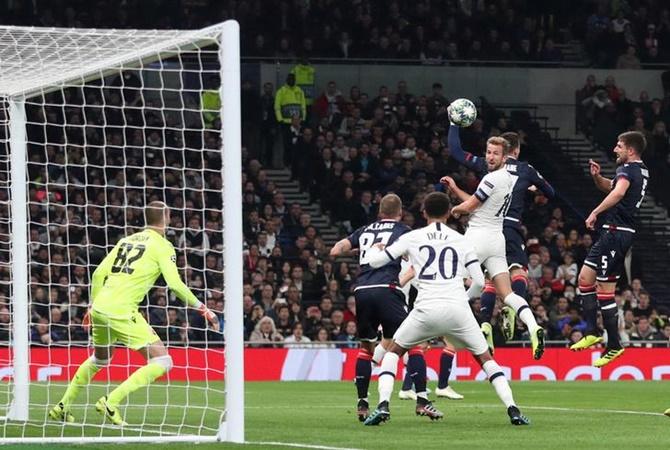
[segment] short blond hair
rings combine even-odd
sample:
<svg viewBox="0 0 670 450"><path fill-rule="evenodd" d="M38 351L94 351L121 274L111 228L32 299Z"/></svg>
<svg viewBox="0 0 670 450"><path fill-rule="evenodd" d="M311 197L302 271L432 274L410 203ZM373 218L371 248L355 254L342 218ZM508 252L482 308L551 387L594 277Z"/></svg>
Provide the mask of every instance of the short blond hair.
<svg viewBox="0 0 670 450"><path fill-rule="evenodd" d="M149 226L156 226L163 225L165 220L165 212L167 209L167 205L160 201L151 201L147 206L145 211L146 219L146 224Z"/></svg>
<svg viewBox="0 0 670 450"><path fill-rule="evenodd" d="M395 217L401 214L402 210L402 202L399 196L391 193L386 195L381 199L379 211L380 215L385 218L390 218Z"/></svg>
<svg viewBox="0 0 670 450"><path fill-rule="evenodd" d="M510 148L510 143L504 138L500 136L492 136L494 137L490 137L487 141L487 146L490 145L501 146L503 150L503 156L507 156L509 154Z"/></svg>

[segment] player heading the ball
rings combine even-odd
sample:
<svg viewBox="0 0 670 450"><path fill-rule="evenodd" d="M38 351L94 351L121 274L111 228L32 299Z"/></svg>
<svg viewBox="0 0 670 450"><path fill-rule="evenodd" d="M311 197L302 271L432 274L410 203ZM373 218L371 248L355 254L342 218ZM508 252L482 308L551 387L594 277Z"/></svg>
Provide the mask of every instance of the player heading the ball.
<svg viewBox="0 0 670 450"><path fill-rule="evenodd" d="M88 385L99 370L108 365L113 355L115 344L120 343L130 349L140 352L148 362L140 368L108 395L99 398L95 409L115 425L126 425L117 406L131 393L148 385L172 369L172 360L164 344L139 312L138 307L159 276L163 276L168 286L188 306L197 310L210 324L214 330L219 331L218 317L200 301L181 280L177 269L175 251L171 243L164 237L166 228L170 221L170 211L163 202L153 201L147 205L145 212L147 226L144 230L121 239L110 253L105 257L92 276L91 289L92 304L90 314L94 352L77 370L60 402L50 410L49 417L54 420L70 423L76 421L69 409L83 386Z"/></svg>

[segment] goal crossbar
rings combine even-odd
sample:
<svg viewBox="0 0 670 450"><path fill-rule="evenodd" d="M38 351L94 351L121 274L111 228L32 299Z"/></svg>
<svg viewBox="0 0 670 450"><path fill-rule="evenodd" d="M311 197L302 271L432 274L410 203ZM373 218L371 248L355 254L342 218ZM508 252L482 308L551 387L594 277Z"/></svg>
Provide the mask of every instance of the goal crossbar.
<svg viewBox="0 0 670 450"><path fill-rule="evenodd" d="M176 31L172 30L150 30L83 29L0 26L0 55L8 55L15 53L16 59L8 58L0 62L4 66L0 74L0 96L13 97L29 97L38 93L44 94L70 83L82 84L93 79L100 78L120 68L129 69L135 67L140 63L149 63L153 60L163 59L171 56L177 52L185 51L209 44L218 39L225 29L225 22L199 30ZM73 48L69 55L58 54L58 58L51 58L58 49L40 45L39 35L52 37L54 34L66 41L75 35L80 36L84 35L94 40L111 40L101 56L99 48L91 48L89 53L80 47ZM27 58L54 62L47 68L42 67L40 71L23 62ZM128 42L126 38L130 32L137 41L135 48L119 48L114 46L120 41ZM28 47L31 51L27 53L25 48L13 52L12 47L16 47L19 42L33 44Z"/></svg>

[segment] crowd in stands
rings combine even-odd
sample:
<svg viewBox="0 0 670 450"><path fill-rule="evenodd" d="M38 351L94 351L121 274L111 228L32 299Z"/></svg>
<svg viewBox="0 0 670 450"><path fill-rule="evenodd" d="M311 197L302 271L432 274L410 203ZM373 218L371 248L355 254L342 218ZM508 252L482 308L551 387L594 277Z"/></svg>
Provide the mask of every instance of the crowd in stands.
<svg viewBox="0 0 670 450"><path fill-rule="evenodd" d="M282 0L272 4L272 13L268 14L269 4L260 0L186 0L165 2L156 0L126 0L120 5L113 2L69 1L46 2L0 2L0 20L7 24L68 27L131 28L199 28L231 18L241 23L243 56L274 58L317 57L421 60L426 63L439 64L455 60L479 60L561 62L564 56L556 44L575 39L583 43L593 64L600 67L639 68L641 63L660 63L669 61L670 7L662 0L612 2L595 0L568 0L536 2L531 0L424 0L412 2L377 0Z"/></svg>
<svg viewBox="0 0 670 450"><path fill-rule="evenodd" d="M645 135L648 145L643 155L643 159L650 171L650 185L653 193L666 207L670 207L670 131L670 72L665 72L662 76L664 98L651 98L647 91L628 93L624 86L619 85L613 75L609 75L603 80L598 80L595 75L588 75L584 86L576 91L577 119L577 129L593 140L594 145L605 150L613 157L611 150L616 144L617 136L622 132L632 130L641 132Z"/></svg>

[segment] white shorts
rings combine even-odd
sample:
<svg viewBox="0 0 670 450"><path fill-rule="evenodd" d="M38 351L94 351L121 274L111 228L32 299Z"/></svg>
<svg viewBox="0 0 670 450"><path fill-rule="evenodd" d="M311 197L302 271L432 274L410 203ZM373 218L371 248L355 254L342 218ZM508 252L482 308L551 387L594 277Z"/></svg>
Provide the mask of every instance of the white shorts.
<svg viewBox="0 0 670 450"><path fill-rule="evenodd" d="M445 335L449 342L458 348L465 348L475 355L481 355L489 349L477 322L469 306L465 301L460 302L438 301L421 304L421 300L417 298L417 304L395 333L393 338L396 343L405 349L409 349L427 340Z"/></svg>
<svg viewBox="0 0 670 450"><path fill-rule="evenodd" d="M466 239L474 248L481 263L485 268L491 280L497 275L501 273L508 273L508 265L506 255L506 251L505 238L502 232L490 231L483 229L478 229L468 228L465 234Z"/></svg>

